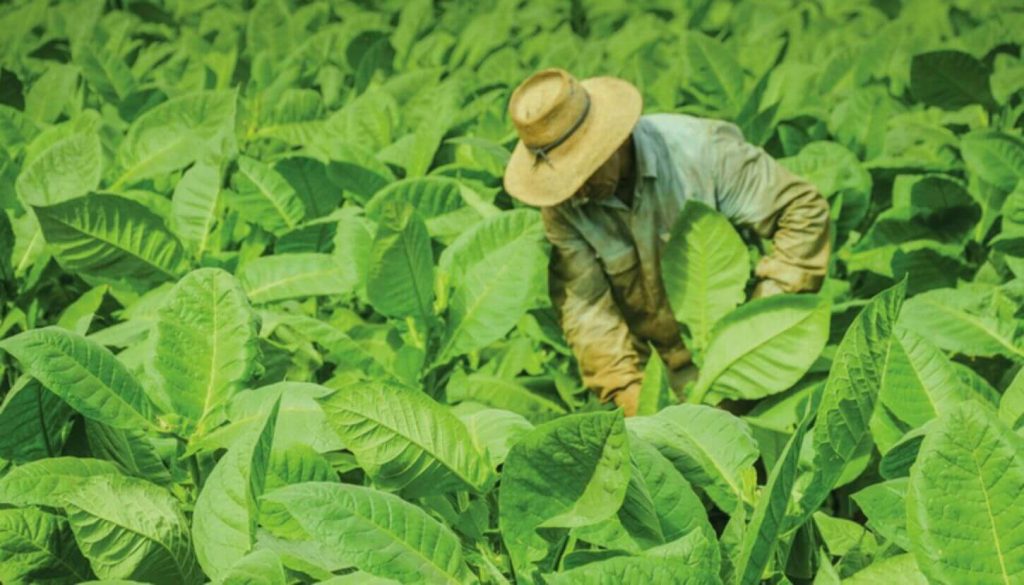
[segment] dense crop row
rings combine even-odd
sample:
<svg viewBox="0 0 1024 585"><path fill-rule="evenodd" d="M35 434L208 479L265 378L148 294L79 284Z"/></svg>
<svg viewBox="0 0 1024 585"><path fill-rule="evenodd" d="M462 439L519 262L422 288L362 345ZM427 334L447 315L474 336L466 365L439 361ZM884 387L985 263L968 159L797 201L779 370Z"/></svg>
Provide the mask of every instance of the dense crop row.
<svg viewBox="0 0 1024 585"><path fill-rule="evenodd" d="M663 1L482 2L21 0L0 5L0 548L2 583L386 583L1017 583L1024 577L1024 138L1024 15L1019 2ZM666 287L701 372L688 404L677 404L657 358L646 369L639 416L627 420L583 389L547 294L548 249L537 210L520 207L499 187L515 134L504 112L511 89L533 71L552 65L579 76L617 75L640 87L647 109L732 119L751 140L818 185L833 206L833 263L821 294L776 296L744 304L750 269L767 244L739 234L720 214L695 204L686 207L667 247ZM723 399L756 401L743 417L712 406Z"/></svg>

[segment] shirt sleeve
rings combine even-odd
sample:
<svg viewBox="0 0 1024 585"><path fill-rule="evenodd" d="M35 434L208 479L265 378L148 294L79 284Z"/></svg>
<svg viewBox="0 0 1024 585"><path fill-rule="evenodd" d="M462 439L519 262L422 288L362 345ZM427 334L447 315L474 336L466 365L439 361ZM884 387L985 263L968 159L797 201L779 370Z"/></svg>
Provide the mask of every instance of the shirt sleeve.
<svg viewBox="0 0 1024 585"><path fill-rule="evenodd" d="M637 342L613 298L611 289L593 249L565 219L553 208L541 208L547 237L552 245L552 256L549 267L549 285L552 301L559 318L564 334L578 361L584 385L596 393L602 401L607 401L632 384L641 382L643 376Z"/></svg>
<svg viewBox="0 0 1024 585"><path fill-rule="evenodd" d="M814 185L786 169L762 149L745 141L738 127L730 123L721 122L712 130L709 153L710 167L718 209L736 223L752 227L760 236L773 239L773 251L759 261L754 273L760 278L772 280L785 292L817 291L826 275L830 250L830 221L829 204Z"/></svg>

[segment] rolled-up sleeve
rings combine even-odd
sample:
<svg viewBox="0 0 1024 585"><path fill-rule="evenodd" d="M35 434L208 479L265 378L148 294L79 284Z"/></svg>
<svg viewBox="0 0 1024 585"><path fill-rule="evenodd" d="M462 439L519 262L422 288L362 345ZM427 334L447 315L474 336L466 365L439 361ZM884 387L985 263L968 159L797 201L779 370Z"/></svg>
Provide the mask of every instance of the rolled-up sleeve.
<svg viewBox="0 0 1024 585"><path fill-rule="evenodd" d="M759 261L755 273L759 278L773 280L785 292L815 291L819 289L827 272L830 249L829 224L829 204L814 185L789 171L762 149L745 141L739 129L733 124L723 122L716 125L711 134L711 146L708 153L718 209L736 223L752 227L762 237L772 239L773 250Z"/></svg>
<svg viewBox="0 0 1024 585"><path fill-rule="evenodd" d="M641 382L643 378L640 358L634 337L613 298L611 288L594 251L575 229L560 216L556 208L541 208L546 234L552 245L552 256L549 268L549 284L552 301L558 315L564 334L578 361L584 385L596 393L603 402L609 400L632 384Z"/></svg>

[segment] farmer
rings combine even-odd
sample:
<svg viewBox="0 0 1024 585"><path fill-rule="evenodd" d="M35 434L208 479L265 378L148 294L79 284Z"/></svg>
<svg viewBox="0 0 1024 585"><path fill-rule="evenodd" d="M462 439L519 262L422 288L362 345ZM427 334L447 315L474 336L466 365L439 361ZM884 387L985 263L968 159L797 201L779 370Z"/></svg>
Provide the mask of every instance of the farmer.
<svg viewBox="0 0 1024 585"><path fill-rule="evenodd" d="M660 271L660 255L684 202L693 199L715 208L737 224L773 241L772 251L756 265L753 297L818 290L825 275L829 253L829 205L812 184L786 170L762 149L746 142L738 128L731 123L677 114L641 115L642 97L636 88L622 79L601 77L579 81L562 69L548 69L527 78L512 94L508 109L520 139L505 170L504 186L512 196L541 210L546 235L554 250L550 266L550 293L567 340L579 362L584 384L604 401L612 400L630 416L635 414L645 365L653 345L667 366L673 388L680 395L684 384L697 376L666 297Z"/></svg>

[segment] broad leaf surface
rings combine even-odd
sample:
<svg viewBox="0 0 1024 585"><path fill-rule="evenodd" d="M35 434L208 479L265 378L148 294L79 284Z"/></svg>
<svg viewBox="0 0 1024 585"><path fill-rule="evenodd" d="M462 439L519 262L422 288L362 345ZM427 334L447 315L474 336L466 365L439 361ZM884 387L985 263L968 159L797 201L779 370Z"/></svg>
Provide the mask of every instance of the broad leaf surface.
<svg viewBox="0 0 1024 585"><path fill-rule="evenodd" d="M360 465L380 488L403 491L411 496L467 489L484 493L494 480L489 462L482 452L476 448L464 424L446 408L418 390L376 382L361 382L343 387L330 396L319 399L328 421L348 448L354 453Z"/></svg>
<svg viewBox="0 0 1024 585"><path fill-rule="evenodd" d="M138 479L116 476L99 476L87 480L75 490L65 495L65 507L75 539L96 574L101 578L138 580L158 584L188 585L202 582L202 576L194 556L185 517L177 501L169 492L150 483Z"/></svg>
<svg viewBox="0 0 1024 585"><path fill-rule="evenodd" d="M909 535L915 557L923 573L934 583L992 582L1009 584L1019 581L1024 571L1024 523L1020 520L1024 505L1024 440L1003 423L986 407L973 403L965 403L942 416L925 437L917 460L912 468L906 501Z"/></svg>
<svg viewBox="0 0 1024 585"><path fill-rule="evenodd" d="M203 434L223 421L223 410L228 400L246 384L254 373L257 350L257 320L239 283L228 273L218 269L204 268L190 273L175 285L157 313L155 325L150 334L153 341L153 351L147 364L149 377L169 399L173 411L188 422L187 432Z"/></svg>
<svg viewBox="0 0 1024 585"><path fill-rule="evenodd" d="M744 287L749 277L749 259L746 246L727 219L704 204L689 200L680 212L679 217L662 252L662 275L669 302L677 321L688 327L694 348L702 352L707 347L714 324L744 300Z"/></svg>
<svg viewBox="0 0 1024 585"><path fill-rule="evenodd" d="M464 563L460 542L455 534L421 509L393 495L360 486L341 484L312 482L282 488L267 494L263 499L283 505L298 524L315 541L326 545L357 568L376 576L393 578L400 582L421 581L456 584L477 582Z"/></svg>
<svg viewBox="0 0 1024 585"><path fill-rule="evenodd" d="M79 483L93 476L106 475L122 475L120 468L113 463L97 459L69 457L53 457L32 462L16 467L0 480L0 502L16 506L45 506L53 508L63 508L63 495L75 489Z"/></svg>
<svg viewBox="0 0 1024 585"><path fill-rule="evenodd" d="M34 208L44 238L58 260L65 269L111 279L133 278L158 281L175 279L186 271L188 264L185 252L177 238L165 227L161 219L146 207L132 200L112 195L92 194L51 206Z"/></svg>
<svg viewBox="0 0 1024 585"><path fill-rule="evenodd" d="M693 401L698 402L707 394L712 402L722 398L739 399L754 399L777 393L793 385L810 367L826 343L829 329L829 303L823 298L807 295L779 295L751 302L737 309L717 323L708 346L704 363L693 394Z"/></svg>
<svg viewBox="0 0 1024 585"><path fill-rule="evenodd" d="M150 428L154 419L154 408L142 386L121 362L104 347L79 335L54 327L47 327L26 332L0 342L0 347L18 359L25 371L83 415L117 428Z"/></svg>

